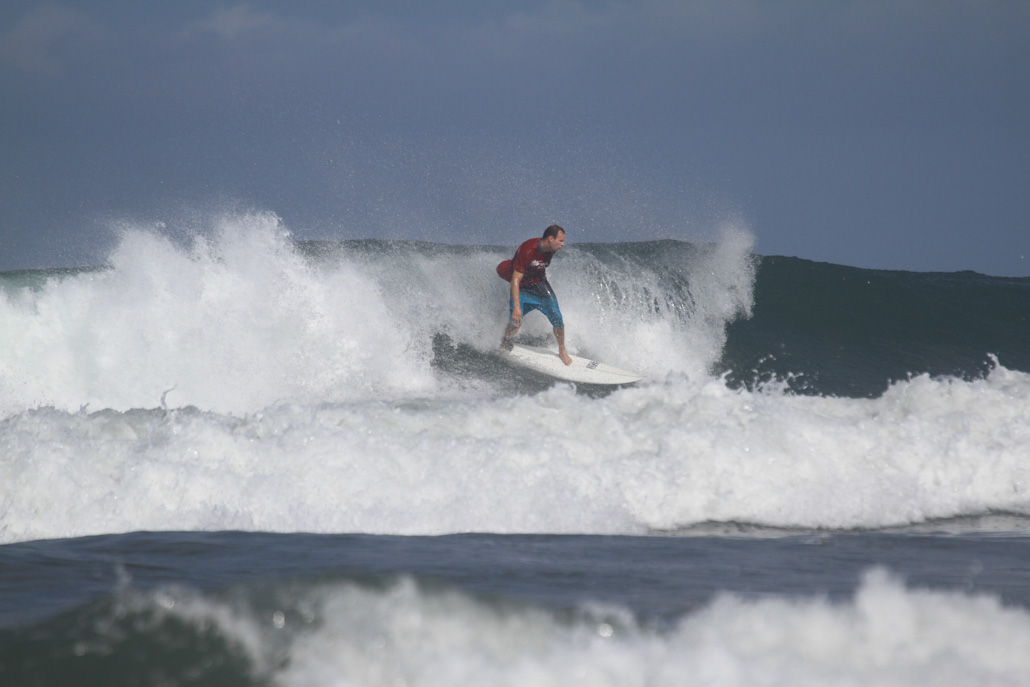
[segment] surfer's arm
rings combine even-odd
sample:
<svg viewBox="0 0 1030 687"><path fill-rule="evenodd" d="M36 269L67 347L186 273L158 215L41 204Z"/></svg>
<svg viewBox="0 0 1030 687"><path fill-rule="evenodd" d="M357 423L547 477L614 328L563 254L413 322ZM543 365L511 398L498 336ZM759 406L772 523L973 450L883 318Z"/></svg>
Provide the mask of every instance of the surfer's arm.
<svg viewBox="0 0 1030 687"><path fill-rule="evenodd" d="M511 317L512 323L517 327L521 325L522 313L519 294L520 294L520 283L524 276L524 272L514 271L511 280L511 297L513 308Z"/></svg>

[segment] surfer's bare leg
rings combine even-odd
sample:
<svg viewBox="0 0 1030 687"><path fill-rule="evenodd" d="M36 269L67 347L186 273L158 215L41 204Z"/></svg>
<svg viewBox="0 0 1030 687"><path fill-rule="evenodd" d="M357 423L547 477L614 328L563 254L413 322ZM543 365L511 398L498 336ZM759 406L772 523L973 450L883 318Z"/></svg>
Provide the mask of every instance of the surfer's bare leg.
<svg viewBox="0 0 1030 687"><path fill-rule="evenodd" d="M567 367L572 364L572 358L566 353L565 343L564 328L554 328L553 331L559 347L559 356Z"/></svg>
<svg viewBox="0 0 1030 687"><path fill-rule="evenodd" d="M519 298L518 285L523 274L516 272L513 279L512 294L512 299L509 304L511 311L510 319L502 339L501 348L508 351L512 350L512 340L520 327L523 315L521 305Z"/></svg>

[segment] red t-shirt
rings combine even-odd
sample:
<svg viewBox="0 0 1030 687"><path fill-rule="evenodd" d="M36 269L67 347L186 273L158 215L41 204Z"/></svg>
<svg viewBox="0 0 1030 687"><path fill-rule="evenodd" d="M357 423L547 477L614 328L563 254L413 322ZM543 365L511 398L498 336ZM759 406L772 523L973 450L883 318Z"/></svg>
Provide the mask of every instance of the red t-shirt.
<svg viewBox="0 0 1030 687"><path fill-rule="evenodd" d="M498 273L509 282L515 271L523 273L522 285L531 286L538 283L545 278L545 270L554 254L539 251L540 238L532 238L522 243L516 252L513 260L502 263L498 267Z"/></svg>

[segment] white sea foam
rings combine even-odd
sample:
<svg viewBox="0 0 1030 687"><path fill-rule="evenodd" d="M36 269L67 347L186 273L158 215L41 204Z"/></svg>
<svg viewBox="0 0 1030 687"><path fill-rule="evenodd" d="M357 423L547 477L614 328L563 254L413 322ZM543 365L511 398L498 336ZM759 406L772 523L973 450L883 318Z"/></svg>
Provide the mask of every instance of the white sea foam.
<svg viewBox="0 0 1030 687"><path fill-rule="evenodd" d="M20 486L0 493L0 541L140 530L243 530L431 534L454 532L640 533L715 520L789 527L855 528L888 526L990 511L1030 513L1030 405L1013 401L1030 395L1030 375L997 367L986 379L970 382L919 377L896 385L878 400L801 397L733 390L718 379L699 384L676 379L591 400L561 386L537 395L470 400L368 401L319 405L283 404L243 417L193 410L72 413L47 408L21 413L0 424L2 483Z"/></svg>
<svg viewBox="0 0 1030 687"><path fill-rule="evenodd" d="M996 597L907 588L882 569L869 572L850 601L831 602L822 598L768 597L756 601L726 594L665 630L649 629L619 609L586 609L563 620L545 609L489 603L455 591L426 590L407 580L381 591L341 583L297 592L277 609L261 611L195 598L179 603L167 592L154 592L152 603L162 611L219 631L252 656L256 669L277 685L331 686L336 685L542 685L796 685L1024 685L1030 670L1030 617L1025 609L1003 607ZM269 655L281 655L281 661L267 661Z"/></svg>
<svg viewBox="0 0 1030 687"><path fill-rule="evenodd" d="M6 413L40 405L126 409L158 406L166 393L169 403L225 411L253 410L281 399L336 399L373 394L419 393L431 384L427 361L429 343L415 340L407 329L390 325L388 308L377 285L353 263L326 275L316 274L294 251L272 215L223 220L214 239L197 238L190 250L183 250L164 237L149 231L127 231L111 260L111 270L52 281L39 291L0 301L4 358L0 374L0 407Z"/></svg>

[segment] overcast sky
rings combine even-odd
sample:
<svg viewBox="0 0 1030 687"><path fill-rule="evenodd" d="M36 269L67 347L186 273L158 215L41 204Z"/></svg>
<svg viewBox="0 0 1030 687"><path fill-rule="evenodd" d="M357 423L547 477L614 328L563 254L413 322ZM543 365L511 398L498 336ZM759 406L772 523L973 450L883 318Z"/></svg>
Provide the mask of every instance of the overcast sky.
<svg viewBox="0 0 1030 687"><path fill-rule="evenodd" d="M119 226L159 222L182 227L222 212L256 210L276 212L297 238L381 237L513 245L555 221L567 226L571 242L668 239L704 240L723 222L744 223L757 237L756 252L877 268L948 271L969 269L996 275L1030 276L1030 3L1010 1L625 1L233 2L102 0L67 2L4 1L0 8L0 269L102 263Z"/></svg>

